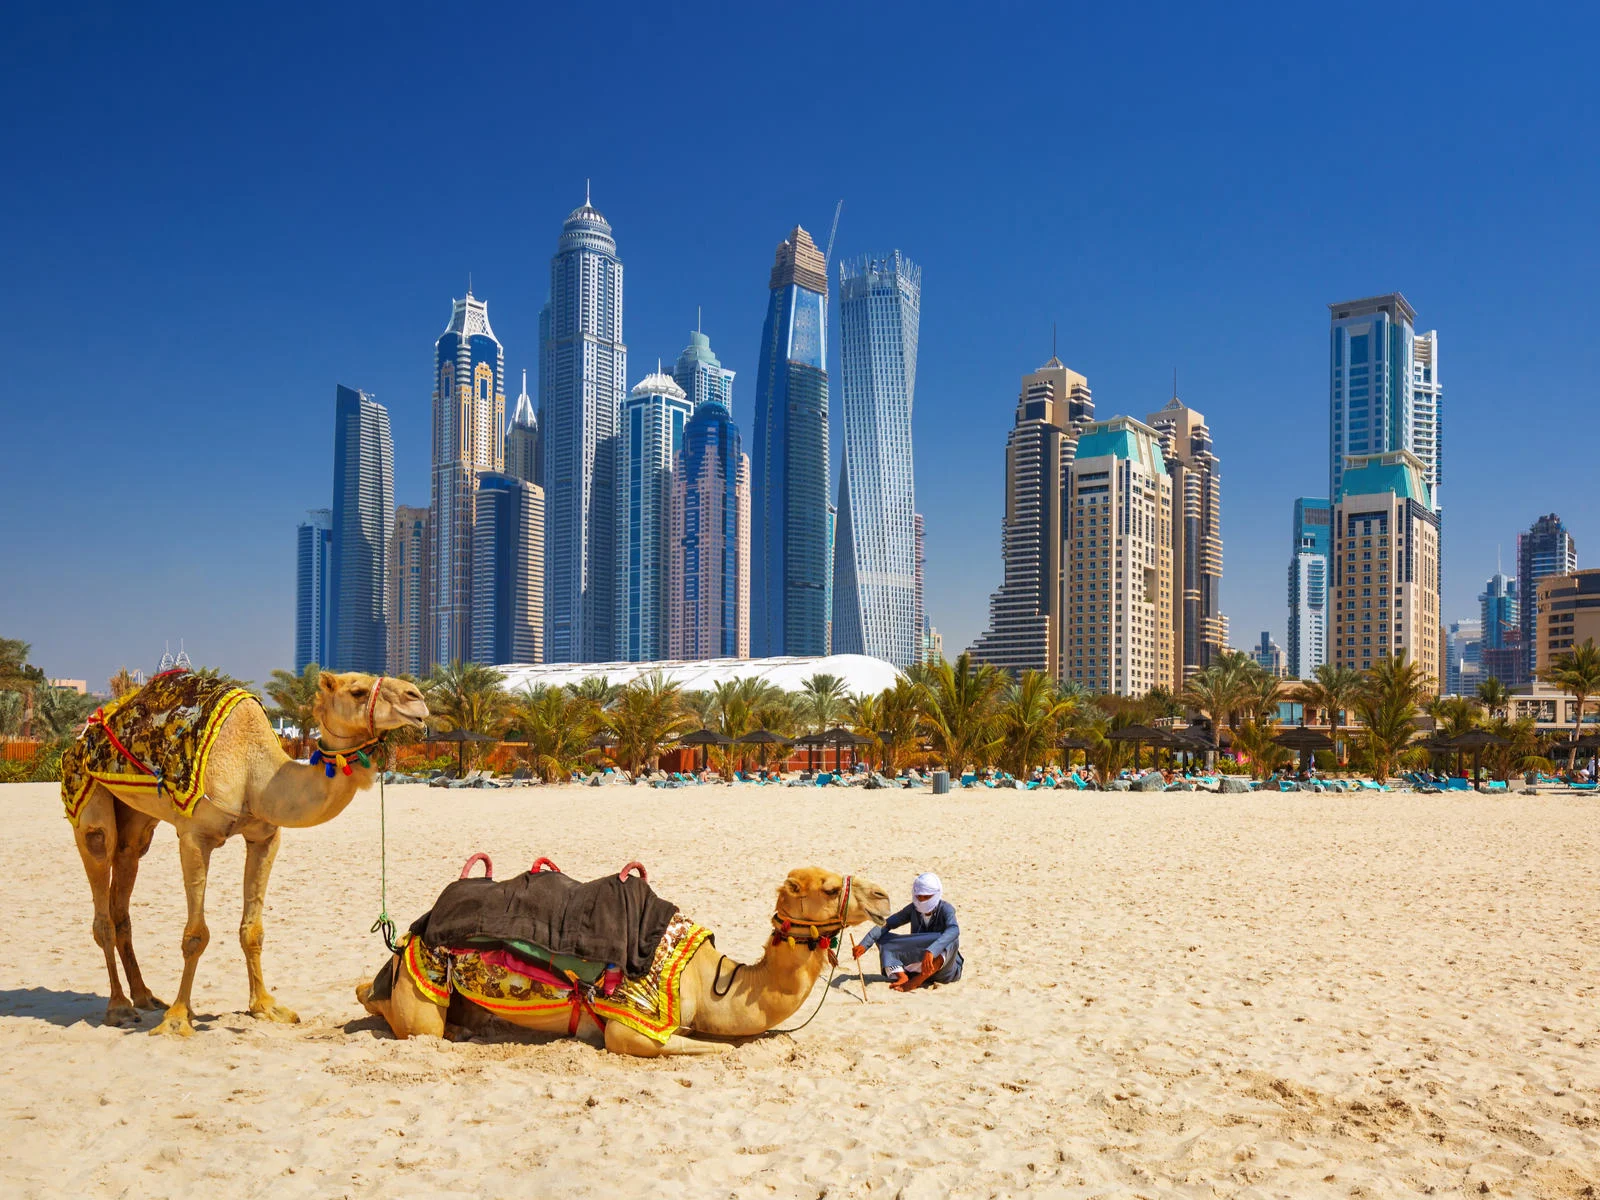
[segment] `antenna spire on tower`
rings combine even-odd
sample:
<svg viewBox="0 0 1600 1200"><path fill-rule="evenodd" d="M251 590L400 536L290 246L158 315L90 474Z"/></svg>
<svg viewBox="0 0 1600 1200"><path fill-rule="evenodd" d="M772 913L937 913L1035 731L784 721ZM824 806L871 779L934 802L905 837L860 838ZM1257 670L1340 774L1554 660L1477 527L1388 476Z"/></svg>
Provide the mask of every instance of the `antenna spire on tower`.
<svg viewBox="0 0 1600 1200"><path fill-rule="evenodd" d="M1057 323L1053 319L1052 324L1052 359L1057 359Z"/></svg>
<svg viewBox="0 0 1600 1200"><path fill-rule="evenodd" d="M696 332L703 332L702 327L702 307L697 304L697 323Z"/></svg>
<svg viewBox="0 0 1600 1200"><path fill-rule="evenodd" d="M590 179L586 176L585 185L585 207L591 207L591 196Z"/></svg>

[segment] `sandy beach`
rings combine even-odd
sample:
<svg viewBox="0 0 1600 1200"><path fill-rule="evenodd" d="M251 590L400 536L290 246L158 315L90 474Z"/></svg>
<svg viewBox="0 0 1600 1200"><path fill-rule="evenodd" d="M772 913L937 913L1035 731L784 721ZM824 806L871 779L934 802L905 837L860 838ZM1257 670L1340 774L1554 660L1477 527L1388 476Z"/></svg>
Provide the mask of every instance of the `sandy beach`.
<svg viewBox="0 0 1600 1200"><path fill-rule="evenodd" d="M960 916L968 971L960 984L894 996L869 972L869 1004L842 971L821 1015L802 1032L754 1040L717 1059L629 1061L580 1042L520 1035L500 1043L397 1042L351 995L385 957L370 927L380 902L377 792L324 828L285 831L267 908L267 982L303 1023L277 1027L250 1019L237 937L243 845L233 840L213 857L208 915L213 935L195 989L200 1031L186 1042L102 1027L107 981L90 929L90 897L53 785L7 785L0 846L0 1181L7 1196L367 1196L598 1195L643 1189L660 1196L1382 1197L1423 1195L1592 1196L1600 1186L1600 805L1575 797L1039 794L980 790L949 795L778 788L456 790L388 789L389 907L402 926L422 911L473 850L488 851L503 878L544 854L583 878L643 859L658 891L718 933L718 947L740 959L758 955L776 886L789 868L813 863L870 877L902 904L915 871L937 869ZM182 896L173 830L161 827L132 902L136 947L156 993L170 999L179 975Z"/></svg>

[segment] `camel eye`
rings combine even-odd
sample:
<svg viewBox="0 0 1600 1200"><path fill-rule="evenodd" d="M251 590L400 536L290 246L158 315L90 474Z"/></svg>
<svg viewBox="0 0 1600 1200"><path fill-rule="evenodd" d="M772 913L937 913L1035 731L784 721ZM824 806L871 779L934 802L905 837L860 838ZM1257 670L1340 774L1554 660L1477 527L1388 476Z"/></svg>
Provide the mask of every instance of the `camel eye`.
<svg viewBox="0 0 1600 1200"><path fill-rule="evenodd" d="M367 689L353 689L351 693L352 697L358 700L364 698L367 694Z"/></svg>
<svg viewBox="0 0 1600 1200"><path fill-rule="evenodd" d="M843 888L839 886L828 888L824 888L825 894L831 897L839 895L842 889Z"/></svg>

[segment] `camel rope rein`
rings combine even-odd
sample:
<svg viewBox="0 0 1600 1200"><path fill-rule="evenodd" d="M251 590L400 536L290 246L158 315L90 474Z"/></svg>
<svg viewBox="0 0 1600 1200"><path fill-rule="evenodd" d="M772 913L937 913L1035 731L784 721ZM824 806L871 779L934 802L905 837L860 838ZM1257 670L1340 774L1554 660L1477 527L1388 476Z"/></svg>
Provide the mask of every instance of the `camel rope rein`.
<svg viewBox="0 0 1600 1200"><path fill-rule="evenodd" d="M376 705L385 677L379 676L373 686L367 708L368 732L371 740L355 752L364 759L366 749L373 749L381 760L378 776L380 803L380 912L368 933L381 933L386 947L394 954L401 954L402 947L396 943L396 924L387 910L386 817L386 800L384 788L384 777L388 768L388 748L375 726ZM331 778L333 772L331 766L328 772Z"/></svg>
<svg viewBox="0 0 1600 1200"><path fill-rule="evenodd" d="M838 912L834 920L814 924L785 918L779 911L774 913L773 921L776 928L773 937L774 945L783 940L792 946L797 942L808 943L813 951L820 947L826 950L829 963L829 973L820 998L809 1017L799 1025L785 1029L773 1029L774 1033L793 1034L802 1031L819 1015L832 989L833 980L838 968L838 950L842 945L842 933L848 927L847 916L853 877L845 876L841 892ZM787 934L790 927L809 926L812 934L811 939L797 939ZM819 937L818 925L829 931Z"/></svg>

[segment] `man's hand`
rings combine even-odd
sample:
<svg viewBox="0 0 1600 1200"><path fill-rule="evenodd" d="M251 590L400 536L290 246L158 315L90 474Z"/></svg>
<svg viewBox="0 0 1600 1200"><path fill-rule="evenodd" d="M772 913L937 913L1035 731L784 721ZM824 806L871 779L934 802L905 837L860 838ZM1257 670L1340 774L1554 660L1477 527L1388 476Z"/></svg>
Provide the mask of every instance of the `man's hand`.
<svg viewBox="0 0 1600 1200"><path fill-rule="evenodd" d="M863 955L867 953L868 947L856 943L853 948L853 955L854 959L859 960Z"/></svg>
<svg viewBox="0 0 1600 1200"><path fill-rule="evenodd" d="M924 980L929 979L941 969L943 964L942 958L937 959L929 952L924 952L921 962L921 969L920 973Z"/></svg>

